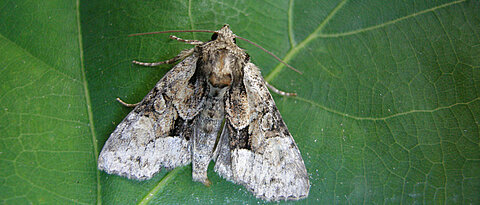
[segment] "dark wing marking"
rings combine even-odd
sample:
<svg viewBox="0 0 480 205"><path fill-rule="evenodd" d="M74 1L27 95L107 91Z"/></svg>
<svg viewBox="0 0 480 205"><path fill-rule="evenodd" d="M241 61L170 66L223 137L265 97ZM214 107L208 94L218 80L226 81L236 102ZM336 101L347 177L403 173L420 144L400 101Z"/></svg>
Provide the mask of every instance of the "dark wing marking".
<svg viewBox="0 0 480 205"><path fill-rule="evenodd" d="M250 120L248 126L243 127L243 123L239 123L238 119L244 119L244 116L226 115L227 119L215 153L216 158L215 171L225 178L232 181L243 185L258 197L267 200L298 199L308 196L310 186L306 169L300 153L279 112L271 96L257 67L249 62L244 68L244 88L248 97L249 113L241 112L231 112L243 115L248 115ZM233 97L244 98L240 95L230 95ZM231 90L244 89L240 87Z"/></svg>
<svg viewBox="0 0 480 205"><path fill-rule="evenodd" d="M98 158L98 168L110 174L115 174L133 179L142 180L149 179L163 167L172 168L190 163L191 159L191 142L193 118L200 110L205 90L203 80L195 78L196 62L198 58L195 53L172 68L157 84L140 103L117 127L105 144ZM192 92L192 86L198 86L197 92ZM190 108L185 110L185 106Z"/></svg>

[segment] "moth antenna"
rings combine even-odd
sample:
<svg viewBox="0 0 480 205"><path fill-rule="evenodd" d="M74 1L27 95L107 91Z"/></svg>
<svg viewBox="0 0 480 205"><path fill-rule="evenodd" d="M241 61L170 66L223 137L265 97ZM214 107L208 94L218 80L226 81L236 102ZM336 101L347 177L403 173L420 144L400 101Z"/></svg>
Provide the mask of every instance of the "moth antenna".
<svg viewBox="0 0 480 205"><path fill-rule="evenodd" d="M300 74L302 74L302 72L296 69L285 62L278 57L276 55L269 51L257 44L245 38L239 36L235 36L235 37L245 41L257 47L258 48L259 48L269 54L276 59L291 69L295 71Z"/></svg>
<svg viewBox="0 0 480 205"><path fill-rule="evenodd" d="M153 34L169 33L173 33L190 32L202 32L209 33L213 33L216 31L204 30L170 30L166 31L158 31L154 32L140 33L132 34L128 35L129 37L134 36L148 35Z"/></svg>
<svg viewBox="0 0 480 205"><path fill-rule="evenodd" d="M159 31L153 32L139 33L127 35L130 37L134 36L149 35L154 34L169 33L173 33L198 32L211 33L215 33L215 31L207 30L170 30L166 31ZM287 63L282 60L274 54L257 44L245 38L238 36L235 35L235 37L245 41L259 48L273 57L280 62L296 72L300 74L302 74L302 72L296 69Z"/></svg>

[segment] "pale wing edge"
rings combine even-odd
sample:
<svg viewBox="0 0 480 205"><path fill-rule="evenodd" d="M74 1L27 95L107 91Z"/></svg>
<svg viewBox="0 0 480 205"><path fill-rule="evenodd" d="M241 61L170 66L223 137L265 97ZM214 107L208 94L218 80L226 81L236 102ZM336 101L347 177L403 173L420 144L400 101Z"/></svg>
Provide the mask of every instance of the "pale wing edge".
<svg viewBox="0 0 480 205"><path fill-rule="evenodd" d="M249 132L242 132L236 129L228 120L228 116L215 153L216 158L215 171L225 178L236 183L244 185L249 190L254 193L256 197L266 200L297 200L308 196L310 186L306 169L299 150L278 111L272 97L269 92L258 69L253 63L248 63L244 69L244 81L252 112L252 120L247 128ZM242 147L231 147L233 139L237 140L244 137L248 138L249 145ZM247 135L240 133L248 133Z"/></svg>
<svg viewBox="0 0 480 205"><path fill-rule="evenodd" d="M110 174L115 174L132 179L143 180L149 179L161 170L162 167L170 169L190 163L191 159L191 144L189 140L184 137L178 136L167 136L174 129L176 121L179 117L174 105L172 93L168 93L172 87L179 86L183 86L194 74L197 57L192 55L186 58L181 62L172 68L156 85L137 106L127 116L116 128L105 144L98 158L98 168ZM186 121L182 123L192 123ZM183 127L190 127L186 125Z"/></svg>

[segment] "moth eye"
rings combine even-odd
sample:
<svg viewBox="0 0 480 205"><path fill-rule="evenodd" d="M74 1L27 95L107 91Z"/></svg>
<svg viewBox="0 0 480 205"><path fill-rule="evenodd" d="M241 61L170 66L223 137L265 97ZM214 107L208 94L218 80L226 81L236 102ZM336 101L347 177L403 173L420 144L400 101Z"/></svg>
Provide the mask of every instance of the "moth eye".
<svg viewBox="0 0 480 205"><path fill-rule="evenodd" d="M211 36L211 39L212 41L217 39L218 35L219 34L215 33Z"/></svg>
<svg viewBox="0 0 480 205"><path fill-rule="evenodd" d="M233 38L233 41L236 45L236 38Z"/></svg>

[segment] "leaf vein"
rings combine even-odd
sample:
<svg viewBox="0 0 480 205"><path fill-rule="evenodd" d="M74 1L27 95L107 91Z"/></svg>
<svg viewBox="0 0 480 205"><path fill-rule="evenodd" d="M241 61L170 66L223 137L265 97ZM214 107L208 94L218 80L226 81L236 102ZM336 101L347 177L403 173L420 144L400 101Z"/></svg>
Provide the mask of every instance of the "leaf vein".
<svg viewBox="0 0 480 205"><path fill-rule="evenodd" d="M81 70L81 74L83 85L85 96L85 100L88 118L92 141L93 150L94 154L93 154L95 162L99 161L98 160L98 148L97 141L94 124L92 108L92 105L89 92L84 62L82 34L81 26L80 13L80 0L76 0L76 15L78 38L79 54ZM97 199L97 204L101 204L101 194L100 175L100 171L97 169L95 169L96 175L97 193L96 191Z"/></svg>
<svg viewBox="0 0 480 205"><path fill-rule="evenodd" d="M318 34L317 38L318 37L327 38L339 37L353 35L364 32L377 29L383 27L414 17L443 8L453 5L465 2L467 0L457 0L459 1L455 1L451 2L427 9L396 19L380 24L360 29L347 32L338 33L322 34Z"/></svg>
<svg viewBox="0 0 480 205"><path fill-rule="evenodd" d="M350 118L356 120L361 120L380 121L384 121L393 118L410 114L419 113L431 113L446 109L450 109L456 106L461 105L469 105L475 102L480 100L480 96L470 101L466 102L460 102L456 103L446 106L441 106L434 109L424 110L416 110L414 109L407 111L394 114L383 117L364 117L356 116L341 112L327 107L311 100L297 96L293 99L298 100L299 100L312 105L323 109L329 112L343 116L347 118Z"/></svg>
<svg viewBox="0 0 480 205"><path fill-rule="evenodd" d="M23 52L29 56L29 59L32 59L37 61L42 64L48 69L52 70L61 75L66 77L72 81L72 82L80 84L79 80L60 71L54 67L48 64L44 61L35 56L27 50L17 44L4 36L0 34L0 38L1 38L9 43L13 44L14 45ZM5 70L7 69L6 67Z"/></svg>
<svg viewBox="0 0 480 205"><path fill-rule="evenodd" d="M147 193L144 197L138 204L141 205L146 204L151 200L152 200L154 196L166 186L181 170L185 169L186 166L181 166L183 167L178 167L172 170L166 174L152 190Z"/></svg>
<svg viewBox="0 0 480 205"><path fill-rule="evenodd" d="M293 16L294 0L290 0L289 4L288 13L288 32L290 44L290 48L291 46L292 48L296 46L297 42L295 41L295 37L293 29Z"/></svg>
<svg viewBox="0 0 480 205"><path fill-rule="evenodd" d="M16 174L17 176L22 179L26 181L26 182L39 189L47 192L58 197L66 200L71 201L77 204L89 204L87 203L83 203L67 197L55 192L40 186L27 179L24 177L23 177L17 173Z"/></svg>
<svg viewBox="0 0 480 205"><path fill-rule="evenodd" d="M285 56L282 60L288 63L298 52L306 47L312 40L316 39L319 34L327 23L331 20L339 10L346 4L347 0L344 0L338 4L329 14L319 25L315 30L300 43L290 49L290 50ZM280 72L284 67L285 65L281 63L279 63L265 78L266 82L273 80Z"/></svg>

